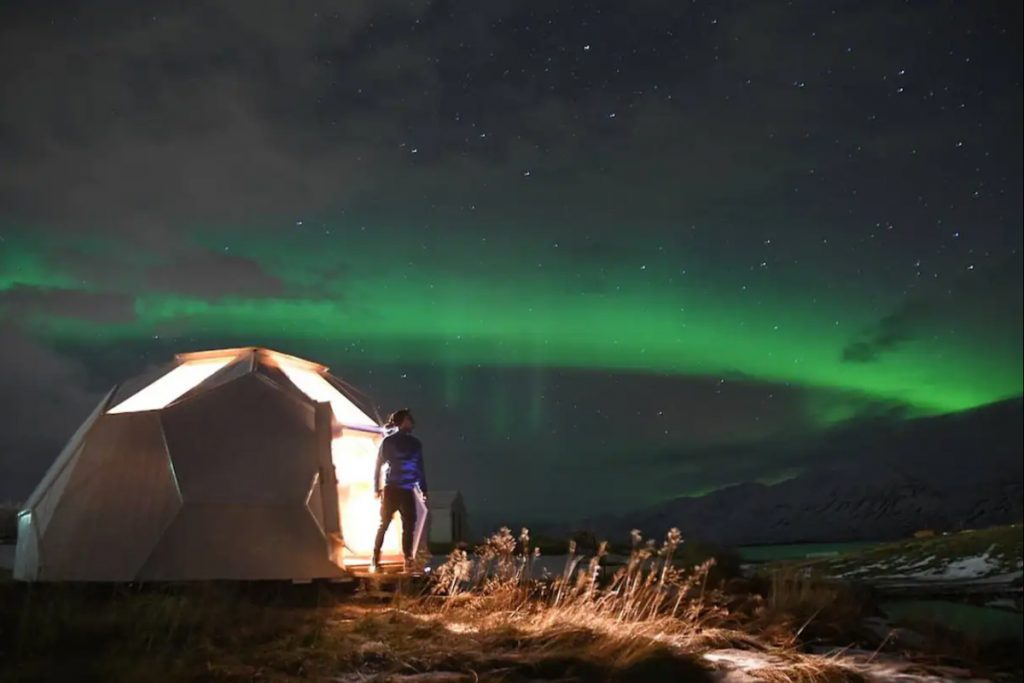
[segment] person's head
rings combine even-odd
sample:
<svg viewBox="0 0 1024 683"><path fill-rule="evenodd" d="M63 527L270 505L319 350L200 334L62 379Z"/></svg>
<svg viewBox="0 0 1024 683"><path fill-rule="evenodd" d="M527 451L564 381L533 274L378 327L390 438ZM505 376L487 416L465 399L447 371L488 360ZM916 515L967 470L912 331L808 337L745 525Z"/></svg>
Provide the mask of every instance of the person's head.
<svg viewBox="0 0 1024 683"><path fill-rule="evenodd" d="M397 427L400 431L407 432L411 432L415 426L415 421L411 413L408 409L401 409L392 413L388 419L388 426Z"/></svg>

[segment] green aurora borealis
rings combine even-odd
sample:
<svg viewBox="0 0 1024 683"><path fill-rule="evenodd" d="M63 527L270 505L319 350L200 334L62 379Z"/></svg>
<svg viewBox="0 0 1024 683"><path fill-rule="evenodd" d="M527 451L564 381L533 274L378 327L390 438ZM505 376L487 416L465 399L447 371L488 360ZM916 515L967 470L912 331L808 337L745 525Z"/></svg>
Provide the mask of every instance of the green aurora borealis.
<svg viewBox="0 0 1024 683"><path fill-rule="evenodd" d="M1020 357L1011 339L966 324L920 336L868 363L843 360L843 347L875 321L871 307L857 291L783 290L760 283L758 271L732 281L716 276L710 281L673 267L653 249L651 263L613 262L586 270L565 261L553 244L540 262L517 256L514 238L489 245L448 244L432 249L397 247L364 231L333 228L345 236L336 252L305 244L300 234L287 245L229 240L231 252L255 259L295 294L268 298L225 297L215 300L150 291L132 292L135 320L100 324L75 318L32 315L29 324L37 332L57 341L88 344L115 344L172 330L178 338L234 340L241 344L267 339L301 342L305 348L344 348L347 362L576 368L749 379L797 386L872 401L906 404L918 413L957 412L1021 393ZM44 267L45 254L24 246L4 251L2 286L75 287L73 276ZM344 276L330 277L337 263L343 264Z"/></svg>

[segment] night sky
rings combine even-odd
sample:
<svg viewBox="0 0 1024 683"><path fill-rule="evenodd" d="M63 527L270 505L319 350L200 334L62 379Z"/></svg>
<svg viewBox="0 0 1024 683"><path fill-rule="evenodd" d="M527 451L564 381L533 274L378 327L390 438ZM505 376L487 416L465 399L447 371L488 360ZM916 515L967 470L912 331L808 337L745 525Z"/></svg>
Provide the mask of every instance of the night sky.
<svg viewBox="0 0 1024 683"><path fill-rule="evenodd" d="M961 411L1022 394L1022 22L1020 2L903 3L889 2L404 2L349 0L336 2L5 2L0 13L0 498L22 499L92 405L111 385L186 350L260 344L325 363L388 410L407 405L416 412L434 489L461 488L477 518L562 518L633 508L742 481L779 481L813 463L760 447L787 439L811 440L842 423L866 418L894 420Z"/></svg>

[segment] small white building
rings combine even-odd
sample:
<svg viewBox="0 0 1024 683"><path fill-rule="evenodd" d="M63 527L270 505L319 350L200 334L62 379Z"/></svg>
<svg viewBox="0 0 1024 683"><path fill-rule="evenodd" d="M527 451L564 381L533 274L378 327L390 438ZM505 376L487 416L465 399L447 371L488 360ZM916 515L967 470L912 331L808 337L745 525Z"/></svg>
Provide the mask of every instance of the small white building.
<svg viewBox="0 0 1024 683"><path fill-rule="evenodd" d="M466 540L468 535L467 514L463 499L459 491L431 491L427 498L429 513L429 542L442 544L455 543Z"/></svg>

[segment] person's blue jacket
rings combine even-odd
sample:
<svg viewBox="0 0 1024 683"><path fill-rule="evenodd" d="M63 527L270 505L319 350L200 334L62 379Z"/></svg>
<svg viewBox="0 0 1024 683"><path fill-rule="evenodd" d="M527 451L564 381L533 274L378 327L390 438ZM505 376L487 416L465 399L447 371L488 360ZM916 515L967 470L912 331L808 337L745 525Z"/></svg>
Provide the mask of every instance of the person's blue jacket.
<svg viewBox="0 0 1024 683"><path fill-rule="evenodd" d="M405 489L413 489L418 485L423 494L427 494L427 484L423 462L422 445L419 439L406 432L399 431L385 438L381 444L376 463L374 475L374 491L381 491L383 486L393 486ZM385 465L387 465L385 480L382 485L381 474Z"/></svg>

